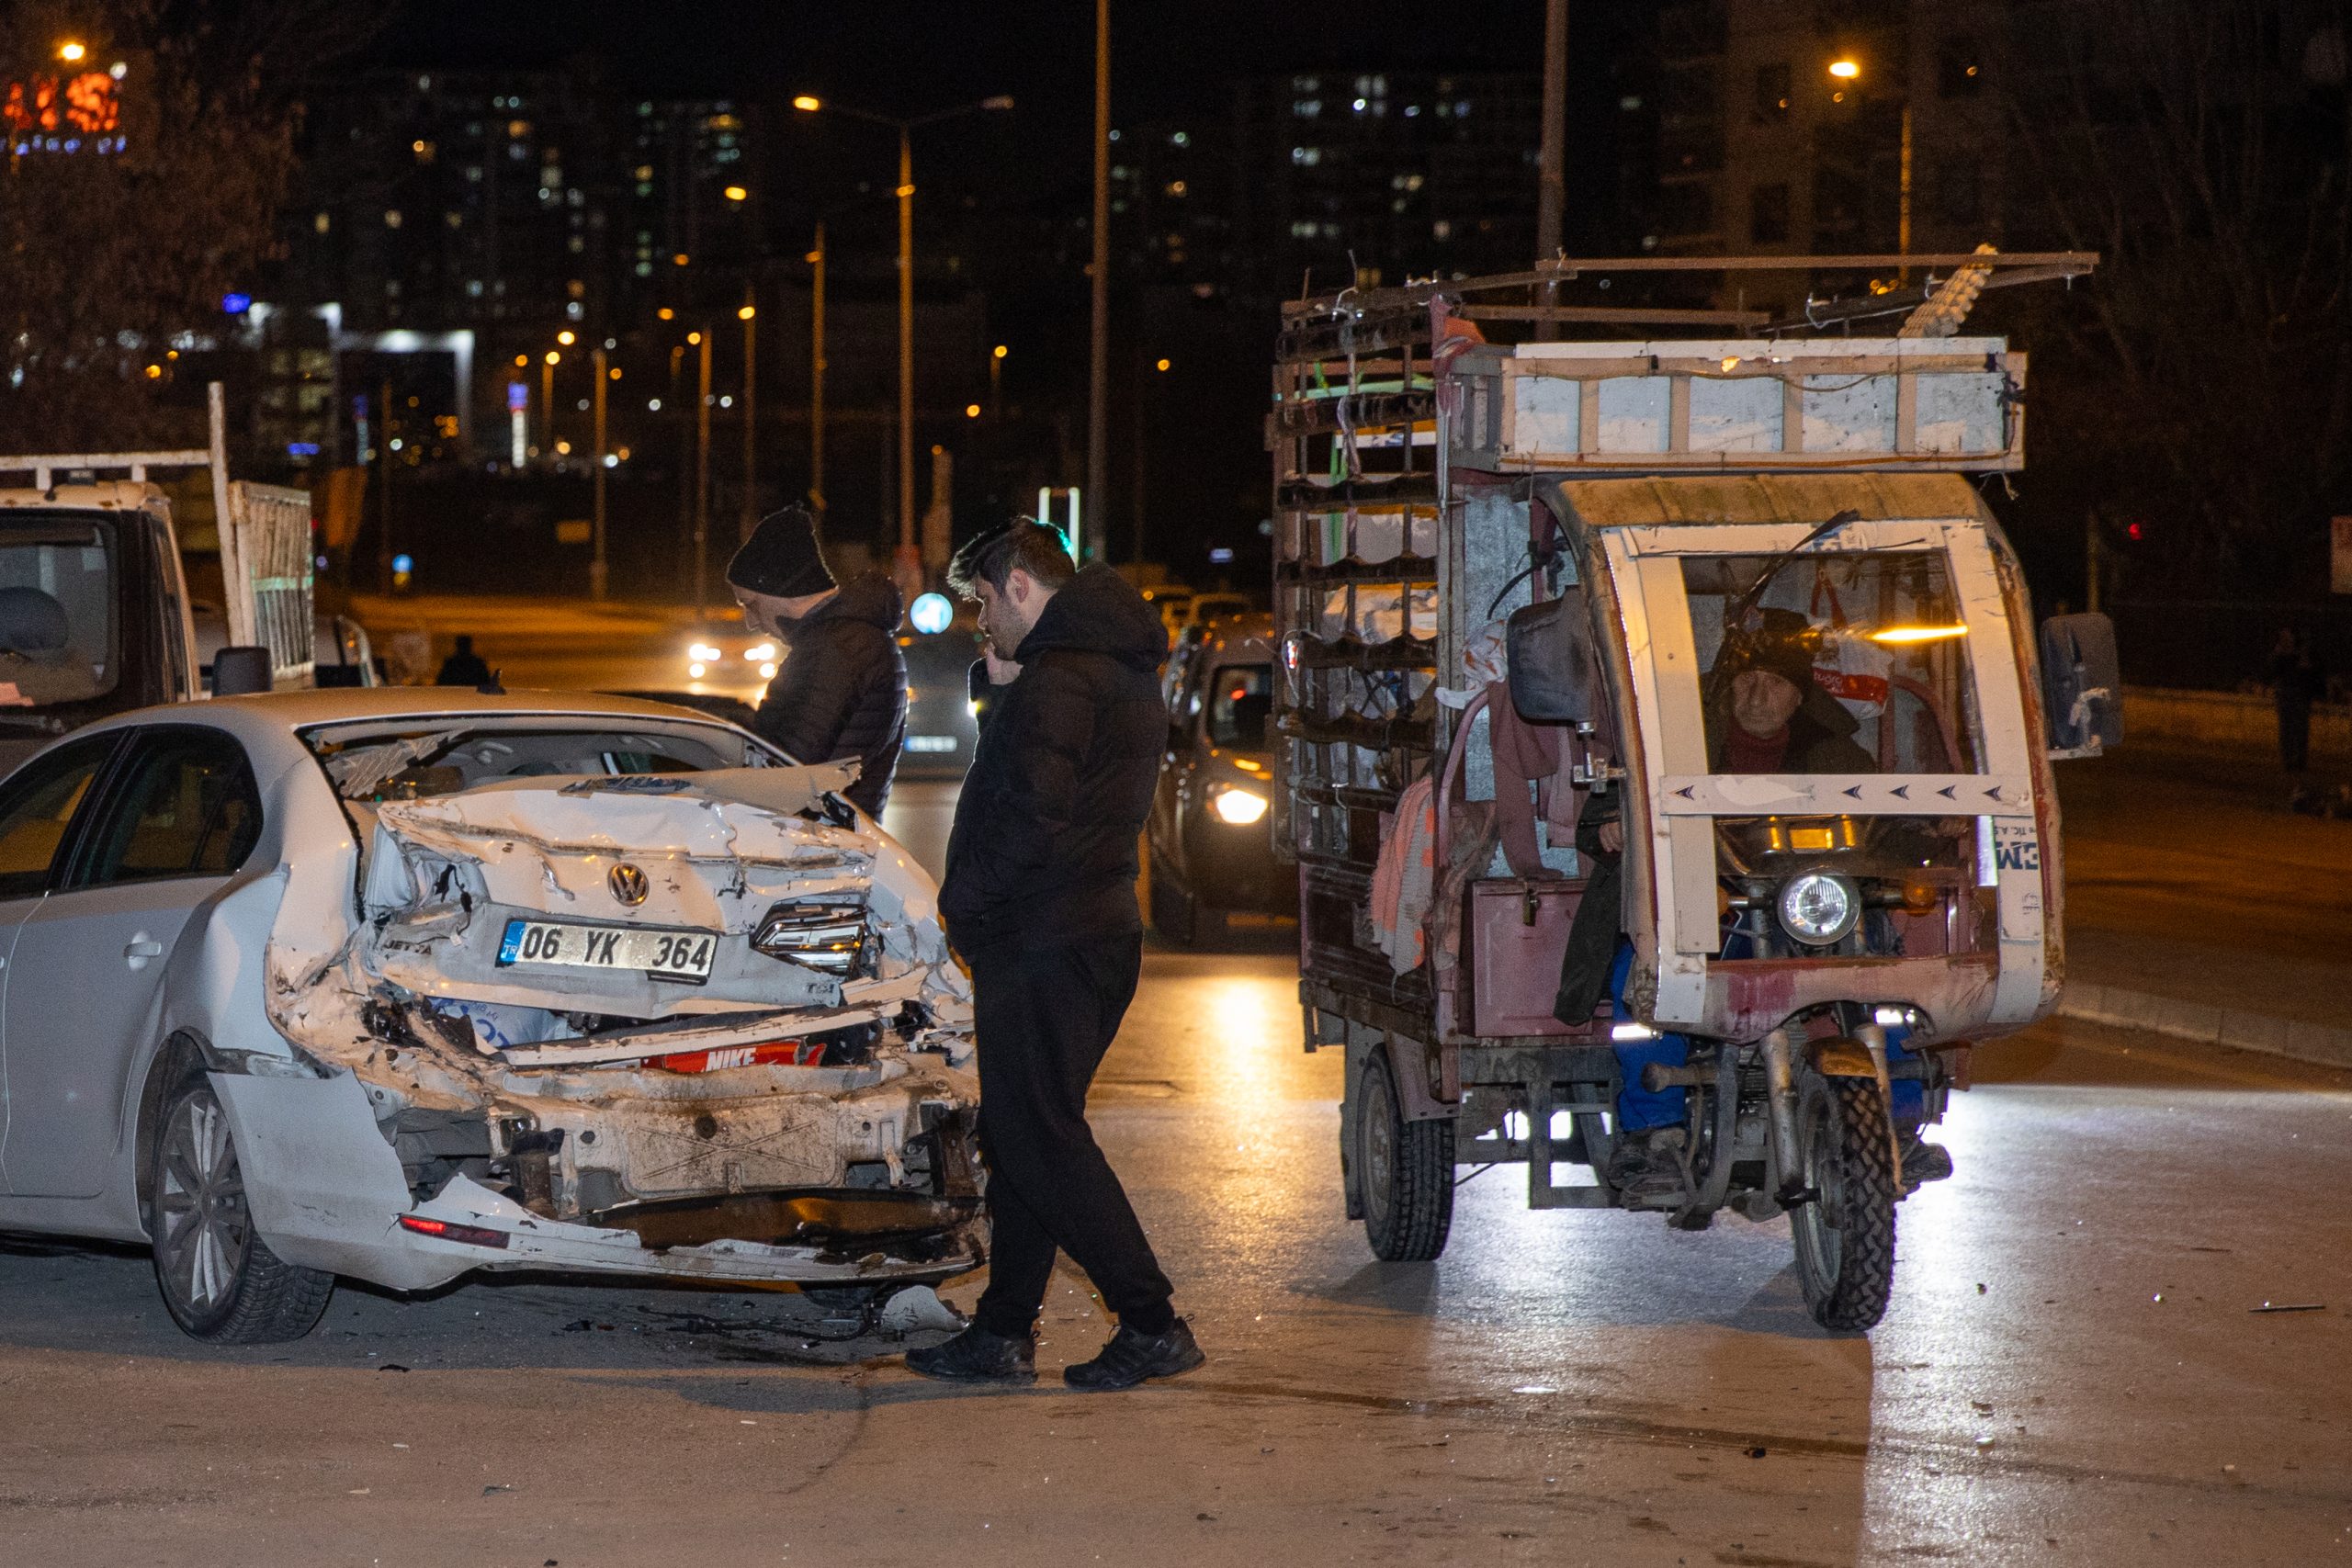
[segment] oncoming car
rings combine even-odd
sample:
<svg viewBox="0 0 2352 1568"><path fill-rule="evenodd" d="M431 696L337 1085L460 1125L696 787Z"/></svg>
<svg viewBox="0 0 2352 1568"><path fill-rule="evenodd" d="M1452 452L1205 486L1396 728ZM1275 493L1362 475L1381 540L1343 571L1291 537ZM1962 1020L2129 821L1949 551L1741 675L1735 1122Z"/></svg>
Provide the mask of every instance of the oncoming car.
<svg viewBox="0 0 2352 1568"><path fill-rule="evenodd" d="M169 1313L192 1336L231 1342L296 1338L316 1324L337 1274L417 1292L483 1267L873 1288L947 1278L980 1259L968 986L947 953L929 879L889 838L837 795L854 766L797 767L741 729L661 705L566 694L484 694L388 688L283 694L135 711L92 726L42 751L0 784L0 947L10 985L0 1003L0 1228L149 1242Z"/></svg>
<svg viewBox="0 0 2352 1568"><path fill-rule="evenodd" d="M689 629L678 656L680 671L691 694L724 695L755 705L788 651L781 639L748 629L737 613L726 618L705 621Z"/></svg>
<svg viewBox="0 0 2352 1568"><path fill-rule="evenodd" d="M1147 830L1150 852L1150 903L1154 928L1165 938L1187 943L1217 936L1230 913L1295 914L1295 877L1274 858L1270 807L1273 787L1273 739L1268 720L1274 695L1270 615L1234 617L1186 635L1167 677L1170 728Z"/></svg>

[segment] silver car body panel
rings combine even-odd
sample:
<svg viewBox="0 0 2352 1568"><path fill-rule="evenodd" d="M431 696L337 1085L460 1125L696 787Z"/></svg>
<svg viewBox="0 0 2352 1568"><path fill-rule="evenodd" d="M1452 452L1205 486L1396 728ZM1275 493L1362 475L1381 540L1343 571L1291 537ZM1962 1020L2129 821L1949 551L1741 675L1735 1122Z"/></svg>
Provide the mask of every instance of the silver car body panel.
<svg viewBox="0 0 2352 1568"><path fill-rule="evenodd" d="M840 770L781 766L661 776L624 788L616 777L522 779L349 815L300 736L316 725L400 717L693 728L763 758L752 738L682 710L622 699L381 690L284 694L130 714L100 727L194 722L230 731L247 750L264 801L263 836L245 869L206 897L187 921L117 1084L101 1190L76 1200L0 1194L0 1226L144 1240L139 1179L141 1119L165 1050L198 1048L235 1132L258 1232L285 1258L403 1290L425 1288L484 1265L748 1280L938 1279L978 1261L979 1223L966 1224L925 1253L727 1239L662 1247L582 1216L611 1205L860 1186L907 1198L929 1190L918 1151L927 1136L967 1137L977 1097L967 982L946 951L929 877L867 818L800 816L845 778ZM700 987L594 970L499 974L495 934L511 917L684 926L728 933L738 948L774 901L825 892L864 896L876 935L871 976L845 981L740 950ZM554 1145L548 1195L527 1206L461 1173L420 1192L394 1145L408 1112L487 1120L497 1155L518 1130ZM860 1020L881 1025L868 1058L840 1066L748 1065L678 1073L650 1064L658 1055L787 1039ZM470 1246L402 1228L404 1213L510 1232L503 1248ZM644 904L619 910L606 875L623 856L648 874ZM502 1043L468 1015L505 1022L537 1015L537 1039ZM567 1021L586 1014L645 1021L584 1037ZM364 856L353 816L376 818ZM391 1015L447 1028L385 1029ZM459 880L471 900L436 897Z"/></svg>

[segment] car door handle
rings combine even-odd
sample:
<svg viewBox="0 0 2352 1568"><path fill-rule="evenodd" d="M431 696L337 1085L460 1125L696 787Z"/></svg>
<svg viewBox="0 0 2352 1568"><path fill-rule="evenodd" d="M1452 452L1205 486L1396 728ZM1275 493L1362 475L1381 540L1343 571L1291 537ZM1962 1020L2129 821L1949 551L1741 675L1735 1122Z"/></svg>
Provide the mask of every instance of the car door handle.
<svg viewBox="0 0 2352 1568"><path fill-rule="evenodd" d="M163 944L142 932L136 932L123 951L129 967L134 970L142 969L149 960L161 956L164 952Z"/></svg>

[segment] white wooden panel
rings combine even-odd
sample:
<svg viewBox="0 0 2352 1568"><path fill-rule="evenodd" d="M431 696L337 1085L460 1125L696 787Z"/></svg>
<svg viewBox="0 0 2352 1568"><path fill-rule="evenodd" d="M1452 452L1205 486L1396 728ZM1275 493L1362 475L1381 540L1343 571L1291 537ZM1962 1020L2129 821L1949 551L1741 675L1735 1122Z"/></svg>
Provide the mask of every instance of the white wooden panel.
<svg viewBox="0 0 2352 1568"><path fill-rule="evenodd" d="M1690 378L1690 449L1695 451L1779 451L1782 446L1782 383L1775 377L1720 378Z"/></svg>
<svg viewBox="0 0 2352 1568"><path fill-rule="evenodd" d="M2000 400L2002 378L1996 374L1955 374L1928 373L1915 377L1917 404L1917 451L1944 454L1999 452L2004 446Z"/></svg>
<svg viewBox="0 0 2352 1568"><path fill-rule="evenodd" d="M1663 377L1624 377L1605 378L1599 383L1600 450L1609 453L1661 453L1668 450L1671 399L1669 378Z"/></svg>
<svg viewBox="0 0 2352 1568"><path fill-rule="evenodd" d="M1509 381L1517 400L1511 446L1517 453L1580 451L1580 409L1582 382L1555 376L1514 376Z"/></svg>
<svg viewBox="0 0 2352 1568"><path fill-rule="evenodd" d="M1804 398L1804 449L1809 452L1890 452L1894 451L1897 397L1896 378L1890 376L1851 376L1832 374L1805 377Z"/></svg>

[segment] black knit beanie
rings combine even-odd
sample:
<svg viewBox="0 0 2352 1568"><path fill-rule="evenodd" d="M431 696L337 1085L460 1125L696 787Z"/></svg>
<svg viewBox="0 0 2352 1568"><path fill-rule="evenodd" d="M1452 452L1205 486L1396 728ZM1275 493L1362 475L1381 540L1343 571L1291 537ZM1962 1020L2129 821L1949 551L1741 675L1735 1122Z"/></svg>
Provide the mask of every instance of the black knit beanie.
<svg viewBox="0 0 2352 1568"><path fill-rule="evenodd" d="M729 562L725 577L731 586L778 598L796 598L827 592L836 586L816 541L813 517L805 507L793 504L764 518Z"/></svg>
<svg viewBox="0 0 2352 1568"><path fill-rule="evenodd" d="M1734 670L1763 670L1778 675L1804 693L1813 687L1814 644L1818 638L1808 618L1798 613L1775 606L1763 609L1758 625L1747 631Z"/></svg>

